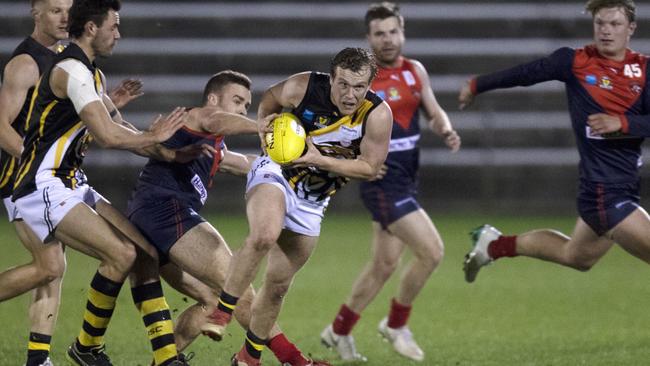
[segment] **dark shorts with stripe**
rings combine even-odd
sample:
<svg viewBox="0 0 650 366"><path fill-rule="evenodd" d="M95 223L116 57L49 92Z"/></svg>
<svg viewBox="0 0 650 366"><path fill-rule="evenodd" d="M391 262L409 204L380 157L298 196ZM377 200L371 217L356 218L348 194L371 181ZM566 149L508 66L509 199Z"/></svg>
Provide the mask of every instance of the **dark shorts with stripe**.
<svg viewBox="0 0 650 366"><path fill-rule="evenodd" d="M608 184L582 181L580 185L577 200L577 206L580 217L599 235L603 235L622 221L639 207L639 183L613 184Z"/></svg>
<svg viewBox="0 0 650 366"><path fill-rule="evenodd" d="M393 181L379 180L381 181L363 182L360 185L361 198L366 208L370 211L373 220L379 223L383 229L387 229L389 225L410 213L419 210L421 207L417 200L417 190L414 182L403 182L403 184L398 184Z"/></svg>
<svg viewBox="0 0 650 366"><path fill-rule="evenodd" d="M158 251L160 255L160 265L168 263L168 254L172 246L187 232L199 224L206 221L193 209L189 203L174 197L159 197L156 199L138 200L137 198L129 202L129 208L127 211L127 217L141 232L145 237Z"/></svg>

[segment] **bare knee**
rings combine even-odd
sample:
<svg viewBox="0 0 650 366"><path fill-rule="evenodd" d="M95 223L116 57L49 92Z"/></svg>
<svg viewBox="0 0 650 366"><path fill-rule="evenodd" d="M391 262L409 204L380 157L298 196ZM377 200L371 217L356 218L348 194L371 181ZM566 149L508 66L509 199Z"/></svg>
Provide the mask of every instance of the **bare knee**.
<svg viewBox="0 0 650 366"><path fill-rule="evenodd" d="M589 257L584 255L580 253L569 253L565 258L565 264L577 270L582 272L586 272L590 270L594 266L598 260L598 258Z"/></svg>
<svg viewBox="0 0 650 366"><path fill-rule="evenodd" d="M49 283L55 280L63 277L66 269L66 261L64 253L60 246L57 247L42 253L41 255L36 255L33 262L37 269L37 275L39 278L39 283L44 284Z"/></svg>
<svg viewBox="0 0 650 366"><path fill-rule="evenodd" d="M433 245L431 245L420 251L419 253L415 253L415 255L418 259L428 270L433 271L441 263L444 256L444 249L441 243L436 243Z"/></svg>
<svg viewBox="0 0 650 366"><path fill-rule="evenodd" d="M374 257L372 264L372 272L376 278L382 281L386 281L395 271L399 263L399 257L391 258L386 257L380 258Z"/></svg>
<svg viewBox="0 0 650 366"><path fill-rule="evenodd" d="M277 242L279 236L274 233L270 232L257 232L249 234L246 240L246 244L248 248L257 252L263 253L267 253Z"/></svg>
<svg viewBox="0 0 650 366"><path fill-rule="evenodd" d="M123 273L129 273L135 262L137 257L137 253L135 248L133 244L129 243L123 243L115 253L111 253L111 256L109 265L113 266L118 272Z"/></svg>

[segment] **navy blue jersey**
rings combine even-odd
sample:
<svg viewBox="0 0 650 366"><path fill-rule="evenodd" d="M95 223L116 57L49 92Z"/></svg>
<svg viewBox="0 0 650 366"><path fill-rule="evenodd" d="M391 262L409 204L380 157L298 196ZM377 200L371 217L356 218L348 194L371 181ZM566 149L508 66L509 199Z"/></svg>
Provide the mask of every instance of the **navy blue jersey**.
<svg viewBox="0 0 650 366"><path fill-rule="evenodd" d="M647 89L647 57L627 49L624 61L619 62L607 59L601 56L593 45L580 49L562 48L546 57L502 71L477 77L472 83L472 89L475 94L499 88L507 88L517 86L527 86L550 80L558 80L565 83L570 115L580 157L579 173L583 181L611 184L633 183L638 181L638 170L641 164L641 144L646 136L650 136L650 94ZM604 135L600 135L592 132L587 124L588 115L602 113L621 117L623 127L620 132Z"/></svg>
<svg viewBox="0 0 650 366"><path fill-rule="evenodd" d="M166 162L150 159L141 172L131 200L130 199L128 212L132 212L149 201L158 197L166 197L170 196L187 203L197 212L201 209L207 198L207 191L212 185L212 178L218 169L221 158L221 151L225 146L223 137L196 131L184 127L176 132L172 137L162 144L166 147L172 149L179 149L187 146L207 144L212 145L218 152L212 157L202 156L188 163L182 163Z"/></svg>

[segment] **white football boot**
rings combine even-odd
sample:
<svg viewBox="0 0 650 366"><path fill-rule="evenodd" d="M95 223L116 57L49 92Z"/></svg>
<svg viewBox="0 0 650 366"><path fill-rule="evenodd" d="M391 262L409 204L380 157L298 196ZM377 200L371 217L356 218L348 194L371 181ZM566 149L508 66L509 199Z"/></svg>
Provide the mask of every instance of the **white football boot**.
<svg viewBox="0 0 650 366"><path fill-rule="evenodd" d="M387 324L387 318L383 318L379 324L378 329L381 336L392 345L396 352L405 357L420 362L424 360L424 353L415 341L409 328L405 325L399 328L390 328Z"/></svg>
<svg viewBox="0 0 650 366"><path fill-rule="evenodd" d="M42 363L37 366L54 366L54 365L50 358L48 356L45 361Z"/></svg>
<svg viewBox="0 0 650 366"><path fill-rule="evenodd" d="M355 361L366 362L367 358L357 352L353 336L351 335L339 335L335 334L330 323L321 333L321 343L328 348L334 349L338 353L342 360L349 361Z"/></svg>
<svg viewBox="0 0 650 366"><path fill-rule="evenodd" d="M465 258L463 268L465 275L465 280L470 283L474 282L481 267L490 264L493 260L488 253L488 247L491 242L499 238L502 234L501 232L492 226L485 224L475 229L470 233L473 244L473 247L471 251L465 255Z"/></svg>

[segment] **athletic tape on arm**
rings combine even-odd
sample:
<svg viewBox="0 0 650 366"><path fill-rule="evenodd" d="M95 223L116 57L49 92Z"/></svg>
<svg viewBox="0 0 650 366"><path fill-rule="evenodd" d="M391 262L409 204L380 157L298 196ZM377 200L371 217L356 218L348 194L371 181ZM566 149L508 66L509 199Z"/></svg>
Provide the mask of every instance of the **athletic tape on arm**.
<svg viewBox="0 0 650 366"><path fill-rule="evenodd" d="M69 59L57 64L57 66L67 72L69 76L68 78L67 91L68 97L74 105L76 112L80 113L83 108L90 103L96 101L101 101L101 97L96 93L93 75L82 62L74 59Z"/></svg>

